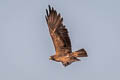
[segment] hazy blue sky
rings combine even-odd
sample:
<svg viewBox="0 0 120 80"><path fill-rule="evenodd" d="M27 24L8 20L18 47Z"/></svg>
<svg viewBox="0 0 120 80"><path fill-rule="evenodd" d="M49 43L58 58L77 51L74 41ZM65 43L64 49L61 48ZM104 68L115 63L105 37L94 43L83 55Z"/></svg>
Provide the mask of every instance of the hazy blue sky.
<svg viewBox="0 0 120 80"><path fill-rule="evenodd" d="M0 80L120 80L120 0L0 0ZM60 12L64 19L64 23L66 26L69 32L72 44L73 50L77 50L81 48L85 48L88 53L89 58L81 58L81 62L74 63L67 67L63 67L61 63L54 62L49 60L49 56L53 55L55 53L51 38L50 38L47 25L45 19L45 10L48 6L49 3L52 6L59 12Z"/></svg>

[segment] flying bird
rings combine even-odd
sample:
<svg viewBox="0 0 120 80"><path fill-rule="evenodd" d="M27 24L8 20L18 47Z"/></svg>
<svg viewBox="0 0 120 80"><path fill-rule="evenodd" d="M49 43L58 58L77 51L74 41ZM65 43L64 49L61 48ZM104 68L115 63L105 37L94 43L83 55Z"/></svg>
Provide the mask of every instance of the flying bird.
<svg viewBox="0 0 120 80"><path fill-rule="evenodd" d="M71 42L68 34L68 31L63 23L63 19L60 14L60 13L58 14L56 10L52 7L52 9L50 5L48 5L49 9L48 11L46 8L46 14L45 16L49 31L51 37L55 48L56 53L55 54L55 55L50 56L50 57L49 59L57 62L61 62L65 67L69 65L73 62L79 61L81 60L77 58L79 57L86 57L88 56L86 51L84 50L86 49L80 49L76 51L72 52Z"/></svg>

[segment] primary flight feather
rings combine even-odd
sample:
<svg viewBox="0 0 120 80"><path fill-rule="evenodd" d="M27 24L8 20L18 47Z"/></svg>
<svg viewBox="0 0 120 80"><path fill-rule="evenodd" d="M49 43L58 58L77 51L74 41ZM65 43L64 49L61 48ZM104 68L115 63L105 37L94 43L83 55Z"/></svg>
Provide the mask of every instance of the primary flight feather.
<svg viewBox="0 0 120 80"><path fill-rule="evenodd" d="M56 55L50 56L50 60L53 60L59 62L63 62L61 63L65 66L67 66L73 62L78 61L80 60L76 57L87 57L87 54L85 50L83 49L82 49L72 52L71 46L71 42L69 37L68 32L64 24L63 23L63 19L60 14L60 13L58 14L56 10L55 11L53 7L51 8L49 4L48 8L49 6L49 10L46 9L46 16L45 16L47 24L48 24L48 26L51 38L52 38L56 53L54 54Z"/></svg>

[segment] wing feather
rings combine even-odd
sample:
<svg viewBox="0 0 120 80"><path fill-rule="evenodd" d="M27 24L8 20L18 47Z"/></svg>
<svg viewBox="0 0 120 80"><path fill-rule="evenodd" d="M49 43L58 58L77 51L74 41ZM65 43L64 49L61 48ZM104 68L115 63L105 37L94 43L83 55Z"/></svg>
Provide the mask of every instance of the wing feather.
<svg viewBox="0 0 120 80"><path fill-rule="evenodd" d="M63 19L60 14L61 13L57 14L56 10L54 10L53 6L51 10L51 8L49 5L49 13L47 9L46 10L46 14L48 15L45 16L48 26L51 37L53 41L54 47L55 45L56 55L64 55L72 52L71 49L71 43L68 33L67 29L66 29L64 24L63 26Z"/></svg>

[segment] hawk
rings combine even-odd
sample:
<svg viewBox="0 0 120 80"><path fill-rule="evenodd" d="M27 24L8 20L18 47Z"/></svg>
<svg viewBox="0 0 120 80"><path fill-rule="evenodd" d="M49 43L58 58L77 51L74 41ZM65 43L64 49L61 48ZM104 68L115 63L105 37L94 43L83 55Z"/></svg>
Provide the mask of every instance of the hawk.
<svg viewBox="0 0 120 80"><path fill-rule="evenodd" d="M60 13L58 14L56 10L52 7L49 5L48 4L49 10L46 9L46 14L45 16L46 20L49 30L50 35L52 39L55 49L56 52L55 55L50 56L50 57L49 59L57 62L61 62L65 67L69 65L73 62L79 61L81 60L77 58L80 57L86 57L88 56L86 51L84 50L86 49L80 49L76 51L72 52L71 46L71 42L68 34L68 31L63 23L63 19L60 14Z"/></svg>

